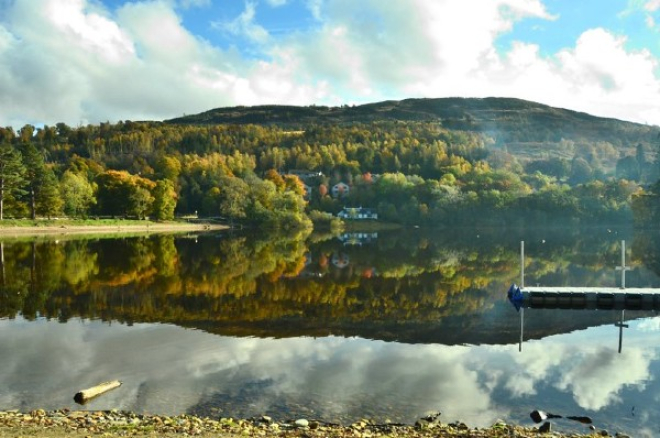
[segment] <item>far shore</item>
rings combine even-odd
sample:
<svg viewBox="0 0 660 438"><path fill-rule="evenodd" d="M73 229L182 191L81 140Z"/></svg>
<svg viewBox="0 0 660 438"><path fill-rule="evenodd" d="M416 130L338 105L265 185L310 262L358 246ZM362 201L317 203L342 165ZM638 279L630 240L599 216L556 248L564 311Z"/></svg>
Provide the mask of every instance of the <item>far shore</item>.
<svg viewBox="0 0 660 438"><path fill-rule="evenodd" d="M206 223L168 222L164 223L152 222L139 223L138 221L129 221L124 224L119 221L112 223L103 223L95 224L87 222L76 223L75 221L68 221L58 224L51 221L42 224L38 221L34 222L31 221L27 224L16 225L15 220L10 223L4 224L0 221L0 237L15 236L46 235L92 234L163 232L208 231L229 229L226 225Z"/></svg>

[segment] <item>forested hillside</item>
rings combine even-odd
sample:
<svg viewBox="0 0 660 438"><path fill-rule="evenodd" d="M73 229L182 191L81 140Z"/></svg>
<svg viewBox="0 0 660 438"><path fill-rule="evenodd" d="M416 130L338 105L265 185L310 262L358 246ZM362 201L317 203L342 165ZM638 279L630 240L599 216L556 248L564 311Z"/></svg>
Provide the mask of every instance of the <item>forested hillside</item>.
<svg viewBox="0 0 660 438"><path fill-rule="evenodd" d="M168 219L176 214L221 217L229 221L277 228L310 226L309 217L326 220L346 207L367 207L377 212L380 220L430 226L484 222L499 224L515 221L553 222L559 218L580 221L632 221L631 200L634 195L648 217L654 217L657 201L652 195L660 177L660 128L592 116L515 99L415 99L341 108L275 106L226 108L164 122L124 122L72 127L62 124L36 128L28 124L18 131L0 127L0 217L60 216L83 217L92 215Z"/></svg>

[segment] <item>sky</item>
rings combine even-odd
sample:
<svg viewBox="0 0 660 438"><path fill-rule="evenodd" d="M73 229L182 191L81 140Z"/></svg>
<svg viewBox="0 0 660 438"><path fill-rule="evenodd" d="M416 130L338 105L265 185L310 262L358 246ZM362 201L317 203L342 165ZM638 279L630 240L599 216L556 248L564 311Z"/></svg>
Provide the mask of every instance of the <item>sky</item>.
<svg viewBox="0 0 660 438"><path fill-rule="evenodd" d="M225 106L270 104L339 106L411 98L464 97L514 97L602 116L660 126L660 0L130 0L0 0L0 126L51 125L60 122L73 126L125 120L163 120Z"/></svg>

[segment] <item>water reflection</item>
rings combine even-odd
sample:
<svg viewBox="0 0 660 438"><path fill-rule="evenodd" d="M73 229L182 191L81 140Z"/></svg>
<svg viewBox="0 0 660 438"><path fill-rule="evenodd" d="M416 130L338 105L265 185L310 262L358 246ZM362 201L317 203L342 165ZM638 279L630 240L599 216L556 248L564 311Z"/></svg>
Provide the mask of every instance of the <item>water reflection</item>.
<svg viewBox="0 0 660 438"><path fill-rule="evenodd" d="M428 411L441 410L445 419L461 419L477 426L488 426L499 418L529 424L528 407L543 406L547 411L591 416L598 427L631 428L637 431L658 424L660 416L653 407L658 391L658 347L660 339L660 318L633 321L628 347L619 356L613 343L614 327L605 326L529 342L522 354L513 346L470 346L416 345L338 337L271 339L222 337L166 325L137 324L130 326L78 320L63 324L41 320L30 323L20 318L0 321L2 333L13 330L13 336L0 338L0 384L4 389L0 397L1 406L31 408L37 406L49 408L75 407L72 397L82 387L114 378L124 381L122 387L90 402L88 409L120 408L153 413L182 413L246 416L269 414L281 418L302 416L346 423L366 415L376 419L411 422ZM634 404L635 423L626 424Z"/></svg>
<svg viewBox="0 0 660 438"><path fill-rule="evenodd" d="M44 316L65 321L74 316L124 322L167 322L226 335L287 336L321 336L330 334L409 342L470 343L508 343L518 341L516 320L506 317L510 311L502 303L503 292L518 275L517 235L507 236L498 231L456 231L436 235L417 230L406 233L382 233L368 244L347 246L332 236L313 236L309 239L274 236L261 239L225 234L196 236L195 240L171 235L112 239L16 242L2 244L2 277L0 281L0 316L13 317L18 313L29 319ZM596 232L544 230L535 233L520 232L528 241L529 255L526 268L530 280L546 284L615 284L616 278L611 267L616 265L620 237ZM646 260L655 265L653 239L645 237L634 239L628 283L642 286L659 284L658 275L647 268ZM526 336L536 338L607 322L603 315L595 313L578 320L563 317L527 324Z"/></svg>
<svg viewBox="0 0 660 438"><path fill-rule="evenodd" d="M535 408L567 415L590 415L599 426L619 431L648 429L660 419L650 408L658 391L658 321L654 312L626 312L625 348L617 354L619 312L527 309L525 324L525 347L518 352L520 320L506 298L506 288L520 276L518 242L525 239L528 250L525 269L528 281L560 285L616 285L621 238L632 242L626 284L658 287L660 237L655 234L617 236L599 229L588 232L584 230L478 230L426 233L420 230L380 234L357 246L331 236L253 238L245 235L201 234L194 238L160 235L113 239L6 241L0 248L0 331L0 406L29 409L73 407L73 394L80 389L111 379L123 380L124 386L88 404L89 409L119 408L154 413L191 413L232 416L272 415L277 418L304 417L345 423L361 417L410 423L428 411L442 411L444 421L461 420L476 426L488 426L498 418L530 425L529 412Z"/></svg>

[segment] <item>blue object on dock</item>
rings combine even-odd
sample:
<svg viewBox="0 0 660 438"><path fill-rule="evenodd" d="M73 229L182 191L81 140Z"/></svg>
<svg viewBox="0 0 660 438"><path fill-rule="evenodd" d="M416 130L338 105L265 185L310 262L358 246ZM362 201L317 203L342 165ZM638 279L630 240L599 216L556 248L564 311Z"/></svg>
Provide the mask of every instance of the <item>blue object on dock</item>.
<svg viewBox="0 0 660 438"><path fill-rule="evenodd" d="M510 287L507 293L508 298L513 305L514 305L517 310L519 310L523 303L523 295L519 287L514 283Z"/></svg>

